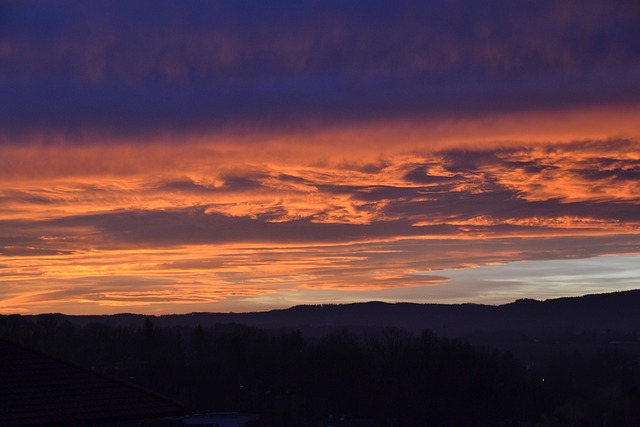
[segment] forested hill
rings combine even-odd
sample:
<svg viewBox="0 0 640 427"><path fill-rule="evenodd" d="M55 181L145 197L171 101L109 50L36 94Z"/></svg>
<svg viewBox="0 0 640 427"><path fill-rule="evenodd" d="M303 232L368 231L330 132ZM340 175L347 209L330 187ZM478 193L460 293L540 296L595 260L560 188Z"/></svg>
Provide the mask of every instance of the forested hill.
<svg viewBox="0 0 640 427"><path fill-rule="evenodd" d="M460 337L481 332L518 332L533 335L558 335L568 332L574 333L589 332L603 333L609 331L620 333L640 333L640 290L545 300L522 299L509 304L496 306L473 304L427 304L370 302L339 305L303 305L281 310L249 313L196 313L180 315L165 315L151 317L157 326L209 326L219 323L237 323L265 328L295 328L310 334L321 333L337 328L367 329L390 326L401 327L415 332L429 329L442 336ZM129 314L120 314L105 316L65 316L73 323L81 325L96 322L109 323L113 325L141 325L148 316Z"/></svg>
<svg viewBox="0 0 640 427"><path fill-rule="evenodd" d="M300 306L260 313L198 313L187 315L146 316L130 314L107 316L66 316L53 314L36 316L0 315L0 337L142 387L185 404L188 408L259 413L263 426L324 426L336 414L374 426L548 426L640 426L640 291L625 292L541 301L521 300L502 306L362 303L343 305Z"/></svg>

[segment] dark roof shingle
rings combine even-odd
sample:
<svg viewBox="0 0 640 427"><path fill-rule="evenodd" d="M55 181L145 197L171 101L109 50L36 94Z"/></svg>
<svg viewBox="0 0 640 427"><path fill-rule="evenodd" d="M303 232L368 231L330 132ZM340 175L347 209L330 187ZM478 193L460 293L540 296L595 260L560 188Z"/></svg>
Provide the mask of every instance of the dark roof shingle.
<svg viewBox="0 0 640 427"><path fill-rule="evenodd" d="M164 416L183 414L184 408L169 400L154 395L136 387L107 377L16 344L0 340L0 425L8 427L12 426L70 424L156 418Z"/></svg>

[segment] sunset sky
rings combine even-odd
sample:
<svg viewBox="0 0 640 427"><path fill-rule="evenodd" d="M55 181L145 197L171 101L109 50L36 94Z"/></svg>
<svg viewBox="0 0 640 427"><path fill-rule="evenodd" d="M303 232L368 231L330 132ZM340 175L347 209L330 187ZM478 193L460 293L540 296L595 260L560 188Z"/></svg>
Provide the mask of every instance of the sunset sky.
<svg viewBox="0 0 640 427"><path fill-rule="evenodd" d="M58 1L0 0L0 313L184 313L198 311L261 311L301 304L378 301L506 303L522 297L541 299L640 288L640 3L634 0L332 1Z"/></svg>

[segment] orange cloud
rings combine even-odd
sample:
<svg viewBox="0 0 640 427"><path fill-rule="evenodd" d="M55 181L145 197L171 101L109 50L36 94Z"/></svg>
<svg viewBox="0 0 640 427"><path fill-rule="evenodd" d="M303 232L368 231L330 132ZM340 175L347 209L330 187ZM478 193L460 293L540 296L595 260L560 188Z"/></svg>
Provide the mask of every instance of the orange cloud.
<svg viewBox="0 0 640 427"><path fill-rule="evenodd" d="M237 309L246 310L280 298L281 305L334 292L359 301L361 291L391 294L410 287L443 296L451 283L436 271L526 259L542 259L637 252L640 145L637 139L618 139L547 142L473 142L466 146L421 142L409 136L376 152L367 148L365 137L385 139L384 126L358 136L350 148L336 151L342 141L323 139L306 152L292 139L211 143L188 141L173 145L161 141L142 145L111 145L3 146L0 161L0 226L0 271L2 310L6 312L63 311L72 313L132 310L150 312Z"/></svg>

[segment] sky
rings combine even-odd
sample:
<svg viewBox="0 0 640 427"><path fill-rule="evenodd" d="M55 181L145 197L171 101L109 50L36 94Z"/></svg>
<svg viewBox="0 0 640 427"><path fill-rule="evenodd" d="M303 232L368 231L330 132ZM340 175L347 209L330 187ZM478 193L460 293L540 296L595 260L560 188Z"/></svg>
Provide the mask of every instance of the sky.
<svg viewBox="0 0 640 427"><path fill-rule="evenodd" d="M640 25L640 4L634 0L336 1L66 1L1 0L0 5L0 313L65 313L70 314L228 312L262 311L298 305L369 301L503 304L519 298L543 299L640 288Z"/></svg>

